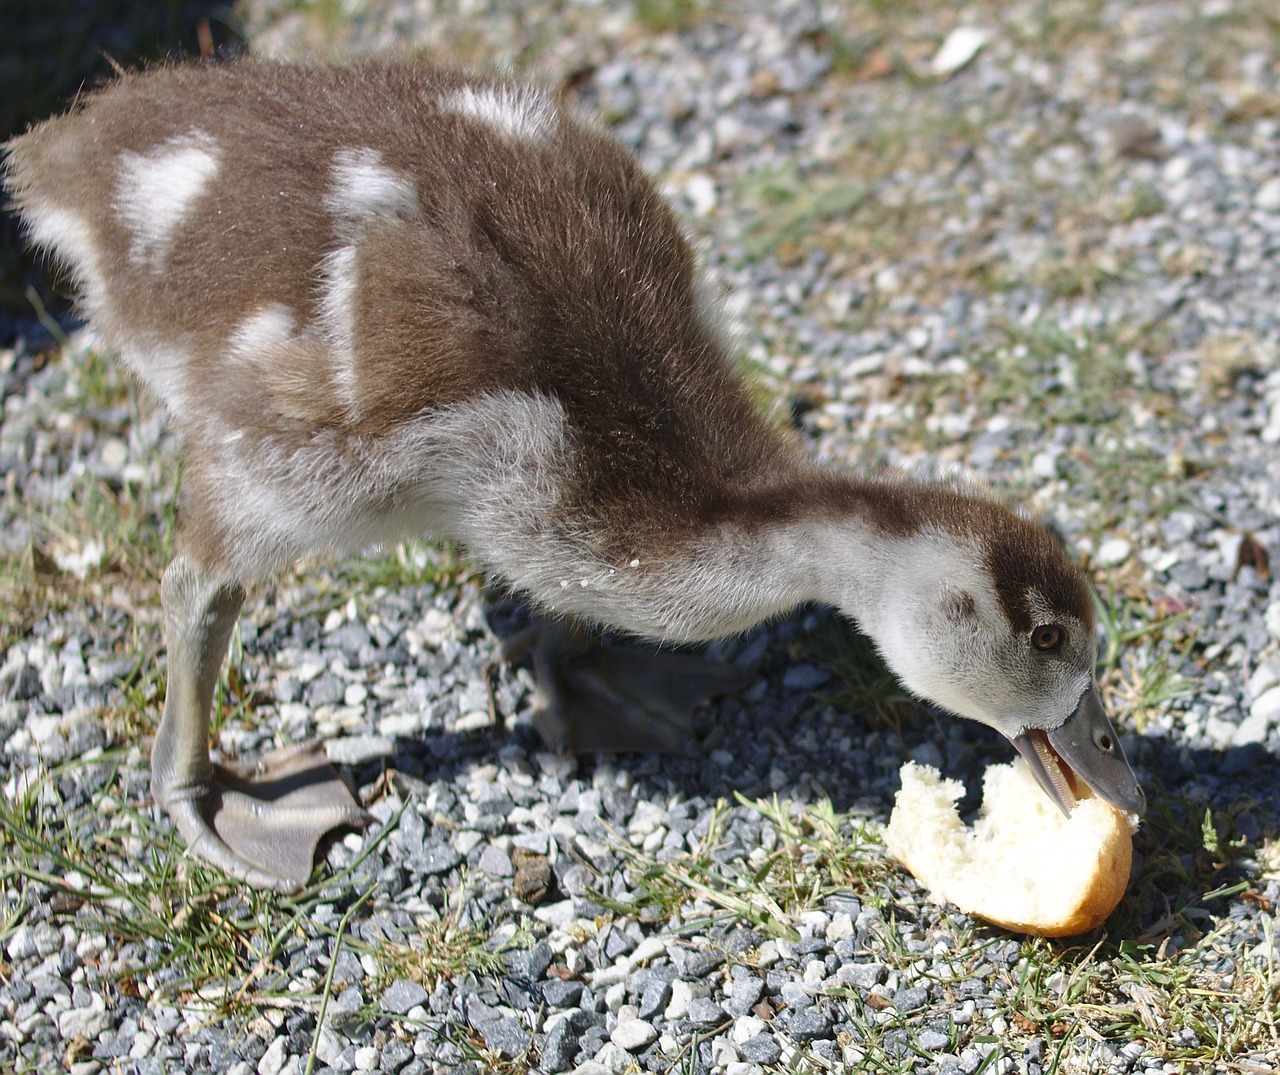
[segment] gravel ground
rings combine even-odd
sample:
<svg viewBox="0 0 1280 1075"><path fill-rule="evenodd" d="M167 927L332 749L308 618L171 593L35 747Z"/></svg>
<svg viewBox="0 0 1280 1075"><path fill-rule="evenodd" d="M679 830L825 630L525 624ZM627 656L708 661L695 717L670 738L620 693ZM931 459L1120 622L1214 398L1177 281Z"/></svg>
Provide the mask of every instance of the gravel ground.
<svg viewBox="0 0 1280 1075"><path fill-rule="evenodd" d="M1103 934L1056 946L1003 933L939 904L885 859L878 837L906 758L932 762L976 789L984 765L1011 752L984 728L913 710L848 662L868 658L824 609L810 609L719 648L721 657L761 665L759 683L705 714L705 758L564 759L545 753L527 726L529 672L493 664L514 615L451 559L410 546L386 560L300 572L252 594L232 657L217 748L232 756L320 734L376 821L333 845L321 881L296 902L244 893L176 863L169 826L149 813L145 752L160 692L157 575L168 539L178 451L151 403L122 389L81 331L56 352L0 351L3 554L1 693L0 1068L78 1072L611 1072L940 1071L1274 1071L1280 1064L1274 906L1280 899L1280 581L1266 561L1280 543L1280 27L1264 3L880 4L641 2L634 6L393 1L311 5L260 0L243 10L250 47L264 53L405 47L528 71L557 83L634 148L687 217L746 354L818 456L845 463L970 471L1051 518L1087 560L1114 616L1102 683L1153 806L1138 840L1132 889Z"/></svg>

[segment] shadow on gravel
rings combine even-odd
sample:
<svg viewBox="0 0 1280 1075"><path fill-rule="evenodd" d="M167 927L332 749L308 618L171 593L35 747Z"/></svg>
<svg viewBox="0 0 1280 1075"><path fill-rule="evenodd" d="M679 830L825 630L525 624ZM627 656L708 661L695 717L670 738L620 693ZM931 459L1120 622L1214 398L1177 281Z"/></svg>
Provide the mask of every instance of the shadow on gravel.
<svg viewBox="0 0 1280 1075"><path fill-rule="evenodd" d="M1014 753L1002 737L983 726L927 711L899 731L868 730L852 717L833 741L828 723L803 699L771 696L752 704L733 699L706 710L700 731L713 744L700 759L635 755L580 757L574 777L585 789L596 784L601 791L601 820L623 832L636 800L692 804L701 817L722 799L732 804L736 792L750 799L767 799L778 790L800 803L828 797L836 811L887 820L898 781L897 770L906 759L938 750L945 775L962 779L969 791L961 807L970 815L978 809L982 772L989 763L1008 761ZM1134 869L1128 894L1105 928L1109 942L1122 948L1161 947L1168 955L1197 940L1224 918L1270 912L1258 883L1258 857L1266 843L1280 838L1280 761L1258 744L1221 752L1180 748L1164 738L1130 736L1126 741L1129 756L1143 780L1150 808L1135 839ZM501 728L465 735L447 733L395 740L393 757L348 771L358 786L367 786L384 770L396 770L414 780L460 783L468 766L494 761L515 745L528 759L545 748L531 727L519 722L509 731ZM600 769L626 776L624 789L614 779L594 780ZM766 670L772 684L789 663L780 657L781 666ZM919 913L905 908L904 920ZM997 936L1002 930L979 926Z"/></svg>

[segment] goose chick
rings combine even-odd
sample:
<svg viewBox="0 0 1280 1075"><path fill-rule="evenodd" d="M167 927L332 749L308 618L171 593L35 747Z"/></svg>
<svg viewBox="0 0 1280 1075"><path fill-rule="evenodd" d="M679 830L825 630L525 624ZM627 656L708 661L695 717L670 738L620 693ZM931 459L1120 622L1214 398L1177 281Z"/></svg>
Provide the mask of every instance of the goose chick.
<svg viewBox="0 0 1280 1075"><path fill-rule="evenodd" d="M415 65L381 62L319 67L243 61L223 66L177 66L128 75L8 144L5 181L33 239L70 267L84 313L106 344L160 399L186 442L180 549L161 583L169 654L168 696L152 754L153 790L195 852L247 882L291 891L307 879L317 838L360 814L315 747L289 752L256 775L213 768L208 757L209 710L217 675L247 584L310 554L348 552L416 533L451 538L560 622L577 619L646 638L677 643L729 636L805 601L831 602L859 623L909 690L949 711L998 728L1027 755L1047 792L1066 810L1075 777L1124 810L1141 811L1144 799L1098 698L1091 591L1049 531L995 501L960 490L820 470L757 412L696 289L694 257L674 217L627 151L534 88ZM553 698L552 738L600 745L611 733L578 736L558 728L582 720Z"/></svg>

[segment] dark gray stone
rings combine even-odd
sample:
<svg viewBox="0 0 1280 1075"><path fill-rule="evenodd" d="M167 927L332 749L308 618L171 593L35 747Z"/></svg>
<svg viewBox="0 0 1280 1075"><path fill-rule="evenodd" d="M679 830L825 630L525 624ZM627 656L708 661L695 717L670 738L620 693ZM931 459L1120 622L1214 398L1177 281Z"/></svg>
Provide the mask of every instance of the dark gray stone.
<svg viewBox="0 0 1280 1075"><path fill-rule="evenodd" d="M481 1022L476 1028L489 1048L497 1052L505 1059L513 1059L524 1051L530 1043L530 1037L515 1017L502 1017Z"/></svg>
<svg viewBox="0 0 1280 1075"><path fill-rule="evenodd" d="M345 694L345 684L336 676L329 672L325 672L314 680L308 685L307 694L308 703L314 707L326 705L335 705L342 702Z"/></svg>
<svg viewBox="0 0 1280 1075"><path fill-rule="evenodd" d="M572 1065L580 1047L581 1029L574 1025L573 1017L566 1017L555 1024L543 1041L540 1052L541 1068L548 1073L555 1073L568 1070Z"/></svg>
<svg viewBox="0 0 1280 1075"><path fill-rule="evenodd" d="M758 1064L766 1065L775 1063L779 1059L781 1052L781 1048L770 1032L765 1032L747 1039L738 1045L739 1051L744 1060Z"/></svg>
<svg viewBox="0 0 1280 1075"><path fill-rule="evenodd" d="M634 950L637 944L637 940L621 929L614 928L610 931L605 943L605 953L611 961Z"/></svg>
<svg viewBox="0 0 1280 1075"><path fill-rule="evenodd" d="M459 865L462 861L462 856L449 844L438 842L426 845L410 856L407 864L412 871L430 876L443 874Z"/></svg>
<svg viewBox="0 0 1280 1075"><path fill-rule="evenodd" d="M505 959L510 976L530 982L535 982L542 978L552 961L553 954L549 945L543 940L526 950L506 954Z"/></svg>
<svg viewBox="0 0 1280 1075"><path fill-rule="evenodd" d="M637 1006L637 1011L640 1018L646 1020L652 1020L662 1014L670 1001L672 990L672 977L663 976L654 978L645 985Z"/></svg>
<svg viewBox="0 0 1280 1075"><path fill-rule="evenodd" d="M561 980L557 978L551 978L541 984L543 996L547 1004L552 1007L561 1008L573 1007L579 1003L584 989L582 981L568 980Z"/></svg>
<svg viewBox="0 0 1280 1075"><path fill-rule="evenodd" d="M787 1030L796 1041L805 1042L827 1038L831 1035L834 1019L828 1008L824 1006L816 1006L792 1012L786 1022Z"/></svg>
<svg viewBox="0 0 1280 1075"><path fill-rule="evenodd" d="M727 1021L728 1017L724 1009L718 1004L708 998L700 997L690 1001L688 1011L688 1018L695 1028L704 1030L716 1027Z"/></svg>
<svg viewBox="0 0 1280 1075"><path fill-rule="evenodd" d="M413 1008L426 1003L428 992L419 984L406 979L396 979L382 996L382 1008L392 1014L403 1015Z"/></svg>
<svg viewBox="0 0 1280 1075"><path fill-rule="evenodd" d="M764 990L764 981L754 976L744 976L733 981L730 990L730 994L725 1003L725 1009L735 1016L744 1016L759 1002Z"/></svg>
<svg viewBox="0 0 1280 1075"><path fill-rule="evenodd" d="M898 1011L906 1013L918 1010L928 1004L929 1000L928 990L924 987L916 986L900 988L894 995L893 1004Z"/></svg>
<svg viewBox="0 0 1280 1075"><path fill-rule="evenodd" d="M885 976L886 970L885 965L880 963L848 963L841 966L838 973L841 980L864 990L868 990L882 982Z"/></svg>

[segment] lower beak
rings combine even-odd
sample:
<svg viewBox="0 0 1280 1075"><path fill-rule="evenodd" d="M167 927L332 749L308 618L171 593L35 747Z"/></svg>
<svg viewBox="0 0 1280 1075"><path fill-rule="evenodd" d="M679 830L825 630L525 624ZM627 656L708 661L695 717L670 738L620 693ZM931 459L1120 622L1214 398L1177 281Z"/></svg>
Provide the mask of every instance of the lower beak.
<svg viewBox="0 0 1280 1075"><path fill-rule="evenodd" d="M1066 815L1077 803L1068 774L1073 774L1085 783L1097 796L1125 813L1142 814L1146 806L1145 796L1125 756L1117 735L1103 707L1096 687L1091 686L1083 693L1075 710L1061 726L1050 730L1029 729L1011 740L1025 759L1040 786Z"/></svg>

